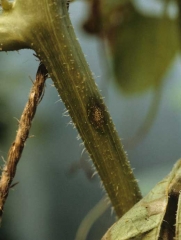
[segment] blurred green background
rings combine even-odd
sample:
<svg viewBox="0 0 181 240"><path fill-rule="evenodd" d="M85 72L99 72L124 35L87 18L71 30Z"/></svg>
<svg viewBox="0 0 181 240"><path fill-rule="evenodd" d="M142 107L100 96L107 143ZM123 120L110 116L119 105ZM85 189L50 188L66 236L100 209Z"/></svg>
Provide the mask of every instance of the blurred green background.
<svg viewBox="0 0 181 240"><path fill-rule="evenodd" d="M45 95L37 111L30 134L34 136L28 139L21 159L17 169L17 173L14 182L20 182L10 192L5 206L2 224L0 231L0 240L73 240L79 225L81 221L87 213L105 194L100 184L99 178L89 179L83 170L79 170L75 174L71 174L74 163L80 160L82 151L81 140L77 140L77 132L69 123L71 119L62 115L66 110L56 90L52 85L52 80L48 79L46 84ZM143 194L145 194L170 171L173 165L181 156L181 67L180 54L176 55L165 73L162 86L159 94L161 94L158 111L155 117L151 128L141 141L134 146L129 145L128 141L136 132L143 123L155 98L155 91L151 89L136 95L126 95L120 92L113 81L105 60L105 52L101 41L96 37L86 34L82 29L82 22L87 18L88 7L82 0L71 4L69 12L79 40L98 85L101 90L120 136L123 142L136 177L139 181ZM18 122L32 84L30 78L34 80L38 64L31 50L23 50L18 52L0 53L0 143L1 167L6 158L10 145L13 141L18 126ZM110 208L93 226L86 240L98 240L115 220ZM151 5L147 0L136 3L144 9L151 9L155 13L158 6ZM82 158L89 159L85 153Z"/></svg>

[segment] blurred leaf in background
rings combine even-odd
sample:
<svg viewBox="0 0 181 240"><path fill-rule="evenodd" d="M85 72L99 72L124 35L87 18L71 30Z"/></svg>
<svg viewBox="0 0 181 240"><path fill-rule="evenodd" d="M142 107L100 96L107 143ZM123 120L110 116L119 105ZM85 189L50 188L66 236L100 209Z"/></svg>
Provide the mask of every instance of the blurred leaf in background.
<svg viewBox="0 0 181 240"><path fill-rule="evenodd" d="M104 40L108 41L108 45L112 56L112 67L116 82L122 91L127 94L141 93L152 87L154 88L160 86L164 75L179 49L179 41L178 20L176 16L170 16L168 11L169 5L166 0L161 13L159 16L152 16L144 14L133 5L132 1L125 0L123 1L114 0L112 6L110 6L110 1L98 1L93 0L91 5L90 16L84 25L84 27L88 32L96 34L102 37Z"/></svg>

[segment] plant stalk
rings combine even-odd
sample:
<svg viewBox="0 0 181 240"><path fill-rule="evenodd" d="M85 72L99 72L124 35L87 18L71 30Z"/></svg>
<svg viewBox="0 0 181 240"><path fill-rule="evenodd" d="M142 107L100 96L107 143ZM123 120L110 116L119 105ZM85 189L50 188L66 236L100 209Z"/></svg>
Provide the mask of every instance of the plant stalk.
<svg viewBox="0 0 181 240"><path fill-rule="evenodd" d="M120 217L132 207L141 197L138 186L131 169L117 133L114 126L111 118L96 85L91 72L86 61L76 37L67 12L66 6L62 5L63 8L62 15L56 11L56 8L48 9L46 14L47 20L47 25L49 26L48 37L47 36L47 30L43 32L44 26L42 26L40 32L34 35L31 40L34 49L41 58L46 66L53 81L82 139L84 144L92 159L104 186L110 198L117 215Z"/></svg>
<svg viewBox="0 0 181 240"><path fill-rule="evenodd" d="M40 0L33 4L31 0L24 1L22 0L17 0L13 11L18 10L24 18L24 30L21 28L19 39L24 39L23 46L28 46L35 51L45 65L72 119L95 166L118 217L120 217L131 208L134 204L140 200L141 196L138 185L128 161L120 140L107 109L95 83L92 74L86 61L75 34L67 11L66 1L62 0Z"/></svg>

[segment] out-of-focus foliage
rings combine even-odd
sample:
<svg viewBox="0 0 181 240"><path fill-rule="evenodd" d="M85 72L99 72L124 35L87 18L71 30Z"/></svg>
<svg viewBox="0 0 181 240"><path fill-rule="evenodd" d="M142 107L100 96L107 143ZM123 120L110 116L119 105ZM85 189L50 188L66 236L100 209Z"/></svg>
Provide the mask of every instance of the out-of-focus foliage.
<svg viewBox="0 0 181 240"><path fill-rule="evenodd" d="M111 36L110 42L112 50L113 56L113 66L117 82L124 91L130 93L143 91L151 86L155 86L159 85L161 81L163 76L175 54L178 49L178 31L176 21L172 20L167 17L158 18L146 17L133 10L132 11L131 15L127 22L126 22L115 31L113 40Z"/></svg>
<svg viewBox="0 0 181 240"><path fill-rule="evenodd" d="M90 16L84 25L84 27L88 32L96 34L108 42L112 56L112 61L113 71L116 81L124 93L130 94L143 92L151 87L156 87L161 84L163 76L177 52L179 48L179 41L178 20L176 17L171 19L167 13L167 5L165 2L165 7L161 16L152 16L146 15L138 11L134 6L131 1L116 1L118 0L111 1L111 7L110 5L110 1L102 0L98 1L92 0L91 5Z"/></svg>

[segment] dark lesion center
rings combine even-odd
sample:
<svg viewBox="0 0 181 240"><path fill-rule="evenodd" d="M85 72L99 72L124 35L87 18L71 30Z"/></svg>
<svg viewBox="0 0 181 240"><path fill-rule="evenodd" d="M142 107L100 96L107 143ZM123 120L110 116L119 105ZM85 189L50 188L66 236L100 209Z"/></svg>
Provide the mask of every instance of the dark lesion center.
<svg viewBox="0 0 181 240"><path fill-rule="evenodd" d="M105 122L105 111L103 106L104 105L100 103L94 99L91 99L91 100L88 105L87 109L87 113L89 121L94 128L98 131L101 131L102 133L106 130L104 130Z"/></svg>

